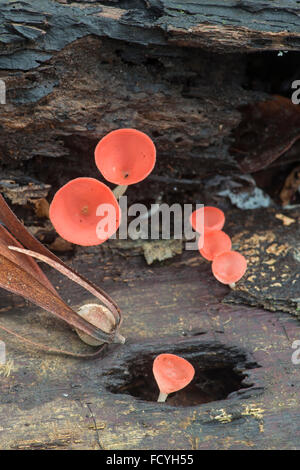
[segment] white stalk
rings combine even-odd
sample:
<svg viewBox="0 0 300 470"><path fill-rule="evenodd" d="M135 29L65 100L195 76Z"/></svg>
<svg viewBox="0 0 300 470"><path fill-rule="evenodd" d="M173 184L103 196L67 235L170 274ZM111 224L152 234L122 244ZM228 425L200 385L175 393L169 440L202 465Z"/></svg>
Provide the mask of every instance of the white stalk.
<svg viewBox="0 0 300 470"><path fill-rule="evenodd" d="M119 185L114 188L113 193L117 200L118 199L124 195L128 187L128 185Z"/></svg>
<svg viewBox="0 0 300 470"><path fill-rule="evenodd" d="M159 396L157 402L165 402L168 396L168 394L161 392L160 391Z"/></svg>

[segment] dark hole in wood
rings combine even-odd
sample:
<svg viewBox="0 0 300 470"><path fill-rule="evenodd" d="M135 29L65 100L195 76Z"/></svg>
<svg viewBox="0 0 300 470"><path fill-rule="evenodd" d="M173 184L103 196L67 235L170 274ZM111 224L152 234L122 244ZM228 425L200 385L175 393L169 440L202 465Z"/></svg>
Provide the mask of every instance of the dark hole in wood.
<svg viewBox="0 0 300 470"><path fill-rule="evenodd" d="M206 370L199 372L191 384L184 389L168 396L167 403L174 406L189 406L198 405L226 398L232 392L242 388L241 382L243 377L239 376L231 368L222 368L213 370ZM145 367L145 371L139 375L134 377L133 381L129 384L125 385L115 392L128 394L146 401L156 401L158 396L158 389L151 372L148 367Z"/></svg>
<svg viewBox="0 0 300 470"><path fill-rule="evenodd" d="M224 345L220 348L219 352L215 350L212 352L210 346L205 354L202 348L194 346L188 350L185 355L181 344L177 349L175 344L172 349L166 348L164 352L169 352L180 355L190 361L193 365L195 369L195 376L193 380L187 387L180 391L169 395L166 404L179 407L199 405L210 402L225 399L232 393L242 389L250 388L253 384L246 381L247 373L247 369L259 367L257 364L247 362L248 360L244 357L241 364L241 356L234 357L230 357L231 349L224 353ZM107 387L111 393L130 395L134 397L145 401L156 402L158 397L158 388L152 372L153 359L161 352L156 353L140 354L130 358L127 363L119 367L108 377L109 383Z"/></svg>
<svg viewBox="0 0 300 470"><path fill-rule="evenodd" d="M299 61L300 55L298 51L293 52L273 51L272 52L256 53L248 57L246 63L246 72L243 87L247 90L263 91L272 94L276 94L288 97L291 97L294 90L292 89L291 85L293 81L299 79L300 68Z"/></svg>
<svg viewBox="0 0 300 470"><path fill-rule="evenodd" d="M275 95L279 95L291 99L295 90L292 86L293 82L299 79L300 73L300 68L299 63L300 55L298 51L270 51L272 52L256 53L246 58L246 65L244 78L242 83L243 89L268 93L270 97L265 97L266 100ZM253 172L249 170L252 174L257 186L270 196L277 203L282 204L280 197L280 192L287 178L290 174L299 164L299 152L300 144L298 140L293 146L272 162L263 169ZM236 145L234 136L230 152L238 162L242 162L247 155L247 151L241 152L235 151ZM252 132L246 132L241 136L246 147L255 136ZM290 204L299 204L299 192L295 191L291 198ZM249 116L243 116L244 123L249 127ZM237 131L233 130L232 137ZM261 132L268 132L267 128ZM285 135L284 130L282 130L283 136ZM264 161L262 155L260 160Z"/></svg>

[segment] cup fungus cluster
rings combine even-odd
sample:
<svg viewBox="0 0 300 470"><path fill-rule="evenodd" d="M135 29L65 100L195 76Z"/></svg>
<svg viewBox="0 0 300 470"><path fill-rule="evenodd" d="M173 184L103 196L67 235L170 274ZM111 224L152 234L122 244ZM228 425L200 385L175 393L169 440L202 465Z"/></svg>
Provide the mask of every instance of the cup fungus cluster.
<svg viewBox="0 0 300 470"><path fill-rule="evenodd" d="M233 288L246 272L247 262L244 256L237 252L232 250L232 245L230 237L222 230L225 223L225 216L222 210L215 207L207 206L194 211L191 215L190 222L194 230L199 233L199 252L204 258L212 262L212 273L219 282L226 284Z"/></svg>
<svg viewBox="0 0 300 470"><path fill-rule="evenodd" d="M9 270L13 270L16 281L13 286L5 277L0 278L0 285L8 290L22 295L66 321L74 327L82 341L93 346L98 346L108 342L124 343L125 339L118 331L122 318L118 306L106 293L68 267L29 233L8 207L0 194L0 216L11 231L12 235L1 224L2 240L0 236L0 253ZM57 191L50 206L49 215L54 227L60 236L71 243L84 246L92 246L102 244L117 231L121 220L121 212L118 199L126 190L128 186L140 182L150 174L154 167L156 159L155 145L147 135L135 129L120 129L109 133L99 141L95 149L95 164L106 180L117 185L113 191L105 184L93 178L81 177L70 181ZM220 209L208 206L193 212L190 219L193 229L200 234L199 241L199 251L204 258L212 262L212 271L217 280L232 287L244 274L248 263L240 253L233 251L230 237L222 230L225 223L225 215ZM195 372L194 367L184 358L171 354L161 354L155 358L153 365L153 374L160 390L158 402L166 401L168 394L178 391L185 387L193 380ZM84 288L98 298L103 304L90 303L82 306L75 312L63 302L56 291L32 258L45 262ZM59 352L79 357L92 356L79 354L43 347L45 350ZM0 325L2 329L35 346L42 346L21 337ZM17 235L22 245L12 236Z"/></svg>
<svg viewBox="0 0 300 470"><path fill-rule="evenodd" d="M118 185L113 191L105 184L93 178L82 177L72 180L57 191L50 206L49 217L58 234L67 241L82 246L93 246L102 244L118 230L121 219L121 211L117 200L126 190L128 186L138 183L147 177L153 169L156 159L156 148L149 136L135 129L119 129L109 133L99 141L95 149L95 163L104 178L109 182Z"/></svg>
<svg viewBox="0 0 300 470"><path fill-rule="evenodd" d="M201 255L206 259L212 262L212 271L217 280L234 288L236 282L244 275L247 265L247 261L240 253L231 250L232 246L230 237L222 230L225 223L225 215L220 209L213 207L207 206L194 211L191 215L190 222L194 230L199 233L199 250ZM153 365L153 373L159 389L159 393L158 402L165 402L169 394L180 390L187 386L193 379L195 372L194 368L188 361L181 357L171 354L161 354L155 358Z"/></svg>

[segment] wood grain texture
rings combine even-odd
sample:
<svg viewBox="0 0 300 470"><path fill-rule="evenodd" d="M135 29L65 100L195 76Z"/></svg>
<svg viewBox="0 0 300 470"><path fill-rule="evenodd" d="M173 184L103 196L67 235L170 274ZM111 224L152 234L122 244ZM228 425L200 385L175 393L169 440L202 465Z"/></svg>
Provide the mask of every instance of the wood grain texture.
<svg viewBox="0 0 300 470"><path fill-rule="evenodd" d="M299 264L297 245L299 238L299 217L297 212L282 212L275 209L228 213L228 233L234 237L235 247L245 252L250 261L248 275L233 293L212 278L209 264L201 260L198 253L186 252L163 263L147 266L139 243L109 243L94 249L77 248L65 261L106 290L119 304L125 316L121 331L128 339L124 346L109 346L100 358L93 360L77 360L30 350L1 333L7 347L7 363L0 367L0 448L7 449L300 449L299 366L291 362L293 340L300 340L300 324L297 318L298 299ZM0 76L7 86L7 105L1 105L0 124L0 159L1 181L10 179L22 188L24 176L37 183L37 189L46 187L50 197L60 185L77 176L99 177L93 162L93 150L98 140L110 130L123 126L141 128L154 139L159 155L154 175L131 191L130 197L134 202L163 196L163 201L216 203L209 189L205 192L205 181L217 175L241 175L239 163L229 150L232 133L242 119L239 107L269 98L269 94L246 85L249 52L286 50L299 52L299 3L293 0L273 1L250 0L218 2L210 0L179 2L165 0L93 2L33 0L2 2L0 6ZM203 367L215 378L223 367L241 376L241 389L234 389L229 397L192 406L161 405L129 395L134 366L147 373L147 385L151 375L146 366L155 354L163 351L187 355L195 364L200 378ZM62 321L34 308L22 299L1 290L0 301L0 321L21 334L54 347L86 352L90 351ZM68 304L75 308L92 299L82 290L46 268L46 272ZM41 221L30 214L29 204L17 208L20 214L38 232ZM296 221L285 227L282 221L288 215ZM278 266L275 275L266 260ZM295 316L277 311L283 308ZM283 268L287 260L292 269ZM223 198L224 210L230 207Z"/></svg>
<svg viewBox="0 0 300 470"><path fill-rule="evenodd" d="M0 9L1 25L0 78L5 81L7 92L7 105L1 105L0 124L0 166L4 180L20 181L24 175L35 180L41 189L46 184L51 184L50 194L67 181L79 175L94 176L93 151L98 140L111 130L125 126L143 129L153 138L158 150L159 158L154 177L169 177L183 185L187 176L186 167L191 168L188 180L208 178L217 174L240 174L240 163L230 151L232 133L242 120L240 108L271 97L246 85L247 79L248 55L244 51L273 50L289 50L289 43L282 43L286 34L292 35L293 50L298 50L296 32L292 32L298 20L296 2L226 2L219 6L212 2L190 2L181 4L174 2L122 2L118 9L115 2L101 3L59 2L44 0L29 2L4 2ZM249 23L253 28L252 35L270 34L277 38L260 47L247 34ZM157 193L157 185L154 179L150 192ZM271 156L275 152L272 146L267 150ZM4 193L11 194L10 188L4 188ZM283 26L284 21L291 22L290 26ZM195 32L202 20L199 32Z"/></svg>
<svg viewBox="0 0 300 470"><path fill-rule="evenodd" d="M7 342L7 364L1 368L0 386L1 448L34 449L38 448L99 449L299 449L299 366L291 363L292 343L300 337L300 323L288 314L275 313L240 305L224 305L222 301L229 289L212 279L209 265L195 253L185 253L164 264L159 264L148 267L141 256L130 256L133 250L108 245L99 249L79 250L72 264L111 293L123 309L125 320L121 331L128 339L124 346L109 346L102 358L86 361L46 355L38 351L27 350L8 337L0 337ZM110 392L125 384L130 376L129 368L139 369L143 355L154 355L163 351L176 352L196 361L196 373L205 366L213 370L223 364L231 364L241 373L245 374L245 381L249 388L243 388L228 398L195 406L179 407L140 400L127 394ZM6 294L1 299L2 306L1 321L29 335L57 346L68 343L68 348L83 349L74 333L59 321L22 303L16 305L17 299ZM89 298L77 287L49 272L52 281L75 307Z"/></svg>
<svg viewBox="0 0 300 470"><path fill-rule="evenodd" d="M228 218L231 225L233 247L243 253L248 262L247 273L239 283L237 289L232 290L226 298L226 302L245 302L251 305L261 306L270 310L282 310L290 313L299 318L300 308L299 300L300 286L300 220L298 208L286 212L276 208L266 210L255 210L248 215L247 211L242 214L238 212L230 214Z"/></svg>
<svg viewBox="0 0 300 470"><path fill-rule="evenodd" d="M278 1L246 0L237 2L230 0L218 3L212 0L194 0L187 3L170 0L153 0L115 3L106 1L104 6L99 1L94 4L82 2L60 2L48 0L35 0L20 2L7 2L1 7L2 29L1 42L3 47L9 45L12 53L9 57L0 59L1 68L16 68L25 43L31 41L36 45L33 49L23 53L23 68L29 69L48 59L53 53L75 40L91 34L146 45L165 45L172 44L213 49L220 52L229 51L241 52L263 50L299 50L299 3L295 0Z"/></svg>

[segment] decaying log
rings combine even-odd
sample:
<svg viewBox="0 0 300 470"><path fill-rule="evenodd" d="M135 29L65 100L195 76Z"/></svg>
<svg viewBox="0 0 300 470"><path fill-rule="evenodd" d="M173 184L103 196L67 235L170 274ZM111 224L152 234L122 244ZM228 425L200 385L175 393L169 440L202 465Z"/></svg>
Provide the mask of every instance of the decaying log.
<svg viewBox="0 0 300 470"><path fill-rule="evenodd" d="M124 125L142 128L155 139L160 156L157 172L164 175L174 167L175 176L185 177L180 167L191 159L194 176L207 177L218 171L224 173L240 171L235 159L228 151L228 138L241 119L238 109L241 105L265 98L265 94L244 88L246 57L240 53L273 50L299 50L299 7L296 1L289 2L231 1L218 5L210 0L190 2L186 5L166 0L122 3L117 6L115 2L91 2L85 3L48 0L5 2L0 7L1 28L0 77L5 81L7 90L7 104L1 107L1 141L0 146L1 164L9 173L20 166L20 161L32 160L24 167L29 176L38 176L42 181L46 166L50 184L56 188L64 179L56 173L63 173L66 180L79 172L94 174L95 168L92 162L93 149L97 140L110 130Z"/></svg>
<svg viewBox="0 0 300 470"><path fill-rule="evenodd" d="M24 221L43 242L57 246L54 233L47 218L48 203L58 187L76 176L101 177L92 160L95 143L109 131L121 127L136 127L150 134L158 149L157 166L148 179L127 192L131 202L200 202L226 209L226 230L233 237L234 247L245 254L249 262L248 273L233 292L213 279L209 265L195 252L183 252L176 246L166 262L147 265L143 256L150 262L168 257L150 243L112 240L100 247L69 249L66 262L109 292L124 311L123 333L129 340L124 346L112 346L96 361L75 360L27 349L2 332L7 349L7 364L0 366L0 448L10 449L300 449L299 364L292 363L293 342L300 339L299 306L299 208L281 210L279 196L287 178L299 165L298 118L291 114L292 129L280 139L280 128L286 114L277 116L275 128L270 103L274 94L283 94L287 103L293 79L299 79L300 5L296 0L189 1L155 0L110 1L26 0L0 2L0 78L6 85L6 104L0 104L0 189ZM12 295L0 292L0 322L23 335L62 350L65 344L74 351L90 351L65 324ZM151 361L158 352L174 352L190 358L196 369L196 383L182 394L174 395L164 406L155 402L156 389L151 373ZM89 298L81 290L45 268L55 287L75 309ZM260 142L259 122L276 133L275 141L266 134ZM292 195L285 198L285 205L297 203L297 188L293 187ZM37 210L37 201L43 201L43 211ZM258 107L264 110L264 116L256 116Z"/></svg>
<svg viewBox="0 0 300 470"><path fill-rule="evenodd" d="M26 349L7 336L2 338L7 343L7 364L0 368L0 436L1 448L32 449L233 449L299 449L299 365L292 364L293 342L300 338L300 322L291 316L239 305L226 305L221 302L229 289L212 279L209 266L194 253L186 253L163 266L155 265L149 270L141 256L131 256L132 246L127 249L125 241L123 249L108 246L79 251L73 261L73 267L78 268L93 281L102 284L119 303L124 313L122 332L127 338L127 344L120 346L110 346L104 357L91 361L75 360ZM11 310L1 310L1 322L28 335L29 328L32 336L57 347L66 344L75 351L84 349L75 333L69 330L58 320L23 304L18 306L11 304ZM192 387L163 405L155 402L157 391L151 371L151 358L162 351L180 354L191 360L196 369L196 389ZM53 283L77 305L89 299L78 287L48 272ZM6 294L6 306L10 304Z"/></svg>
<svg viewBox="0 0 300 470"><path fill-rule="evenodd" d="M250 305L262 306L271 311L282 310L300 317L300 224L299 209L284 211L274 209L262 210L255 210L250 217L248 211L242 213L230 214L229 222L231 226L233 247L242 252L248 261L247 272L234 291L233 289L224 301L238 303L245 302Z"/></svg>
<svg viewBox="0 0 300 470"><path fill-rule="evenodd" d="M22 177L11 179L13 178L4 178L6 177L0 179L0 191L9 199L12 204L22 205L26 205L28 201L44 199L48 196L48 193L51 186L46 184L43 184L31 178L27 178L23 176Z"/></svg>
<svg viewBox="0 0 300 470"><path fill-rule="evenodd" d="M9 2L1 8L1 15L5 22L1 39L2 45L9 45L13 53L28 39L41 46L36 48L40 54L29 53L23 60L27 69L37 65L41 61L46 61L53 51L58 50L74 40L92 34L145 45L173 45L207 48L218 52L268 50L299 50L299 5L296 0L274 1L250 0L233 1L229 0L217 4L212 0L193 0L187 3L170 0L147 0L128 2L117 2L113 1L97 2L34 0ZM11 56L12 64L16 56Z"/></svg>

